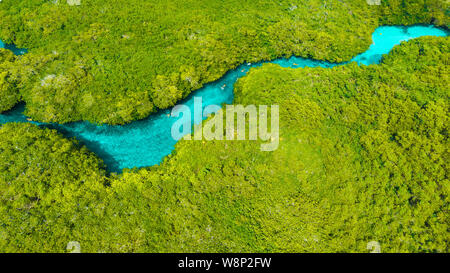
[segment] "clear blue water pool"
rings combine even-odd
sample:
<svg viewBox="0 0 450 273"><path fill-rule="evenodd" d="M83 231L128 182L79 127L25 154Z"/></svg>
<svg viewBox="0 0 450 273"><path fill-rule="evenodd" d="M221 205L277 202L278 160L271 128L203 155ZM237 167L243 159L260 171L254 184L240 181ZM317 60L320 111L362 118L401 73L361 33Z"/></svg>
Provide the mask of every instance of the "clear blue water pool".
<svg viewBox="0 0 450 273"><path fill-rule="evenodd" d="M97 126L87 122L79 122L62 125L56 124L47 124L31 122L40 126L56 129L67 137L74 137L103 159L109 171L121 173L123 168L146 167L158 164L168 155L172 152L177 141L171 137L171 127L179 118L169 117L170 109L153 114L145 120L136 121L124 126L111 126L107 125ZM446 31L432 26L411 26L407 27L397 26L384 26L376 29L373 35L373 43L367 51L351 59L360 65L380 64L383 54L387 54L396 45L404 41L423 36L447 36ZM203 107L213 105L231 104L233 100L233 86L238 79L246 75L250 68L261 66L263 62L254 64L244 64L229 72L216 82L207 84L202 88L194 92L186 99L180 103L189 106L193 113L193 107L194 97L202 97ZM308 67L322 67L329 68L340 65L344 65L346 63L332 63L297 57L292 57L288 59L278 59L270 62L285 67L297 68ZM0 115L0 124L8 122L30 122L22 114L24 107L23 103L10 111ZM27 51L9 45L5 46L0 40L0 47L5 47L12 50L17 54L22 54Z"/></svg>

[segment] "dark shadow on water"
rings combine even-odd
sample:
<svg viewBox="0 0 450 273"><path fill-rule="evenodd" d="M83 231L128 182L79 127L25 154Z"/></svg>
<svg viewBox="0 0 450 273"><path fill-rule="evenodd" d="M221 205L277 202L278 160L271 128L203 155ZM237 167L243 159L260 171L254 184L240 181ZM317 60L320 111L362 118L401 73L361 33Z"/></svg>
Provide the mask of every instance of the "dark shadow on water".
<svg viewBox="0 0 450 273"><path fill-rule="evenodd" d="M27 51L26 49L18 48L14 45L12 44L6 44L5 43L4 48L10 50L16 55L22 55L28 52Z"/></svg>
<svg viewBox="0 0 450 273"><path fill-rule="evenodd" d="M447 36L448 35L450 34L450 30L447 25L436 25L435 22L435 18L432 18L432 19L429 24L424 23L420 23L407 25L397 25L399 24L386 25L384 26L397 27L403 30L401 31L406 34L407 34L411 33L409 32L411 27L424 27L435 28L440 29L446 32Z"/></svg>
<svg viewBox="0 0 450 273"><path fill-rule="evenodd" d="M99 142L95 141L89 140L79 135L75 135L70 131L66 129L62 126L57 124L42 124L38 127L44 128L53 129L57 131L65 137L71 139L75 139L78 143L87 147L89 151L93 152L98 157L103 160L104 165L106 170L110 173L114 172L116 173L120 173L123 171L118 167L120 166L119 162L115 160L113 156L104 150L100 148L101 146Z"/></svg>
<svg viewBox="0 0 450 273"><path fill-rule="evenodd" d="M0 117L2 117L2 116L6 118L7 121L9 119L14 120L19 120L19 122L26 121L26 117L23 114L23 113L25 109L25 103L23 102L21 102L17 104L12 108L11 109L4 112L0 113Z"/></svg>
<svg viewBox="0 0 450 273"><path fill-rule="evenodd" d="M98 157L103 160L104 166L107 172L110 173L114 172L117 173L122 173L122 171L119 167L119 163L115 160L113 156L104 150L100 148L101 146L98 142L89 140L84 138L80 135L76 135L72 132L64 127L66 125L54 124L48 123L48 124L32 122L28 120L26 116L22 115L25 109L25 103L19 103L11 109L0 114L0 124L10 122L27 123L31 123L36 125L42 128L54 129L65 137L71 139L75 139L79 144L85 146ZM94 129L96 125L90 124Z"/></svg>

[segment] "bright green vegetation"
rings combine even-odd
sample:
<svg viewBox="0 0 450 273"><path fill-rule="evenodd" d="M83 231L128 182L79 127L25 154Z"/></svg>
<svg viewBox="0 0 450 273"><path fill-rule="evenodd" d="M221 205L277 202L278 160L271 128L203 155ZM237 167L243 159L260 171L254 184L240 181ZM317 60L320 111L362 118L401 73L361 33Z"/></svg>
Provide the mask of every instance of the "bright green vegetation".
<svg viewBox="0 0 450 273"><path fill-rule="evenodd" d="M1 96L0 111L8 110L19 100L26 101L26 114L37 121L65 123L70 121L85 120L97 123L121 124L146 117L157 109L169 107L205 83L218 79L227 71L241 63L272 59L277 57L294 55L338 62L347 60L361 52L365 51L371 42L371 34L376 27L382 24L399 24L432 23L438 25L448 25L448 1L436 0L419 0L413 1L385 0L381 6L370 6L363 0L317 0L303 1L281 0L229 0L225 1L201 0L154 0L150 1L134 0L82 0L80 6L70 6L63 0L56 1L40 0L4 0L0 5L0 39L30 50L25 57L9 60L15 68L5 76L2 63L0 69Z"/></svg>
<svg viewBox="0 0 450 273"><path fill-rule="evenodd" d="M105 173L101 168L102 164L98 158L84 147L80 147L50 130L42 130L33 125L11 123L2 126L0 130L0 252L15 251L25 252L30 251L50 252L58 249L54 246L67 246L67 235L74 233L75 223L85 222L90 212L87 208L97 205L102 193L106 192L103 184Z"/></svg>
<svg viewBox="0 0 450 273"><path fill-rule="evenodd" d="M449 86L450 39L425 37L397 46L381 65L361 66L351 64L331 69L314 68L290 69L268 64L251 72L237 83L235 104L280 104L280 148L273 152L260 152L260 143L253 141L182 141L177 144L176 151L161 166L126 172L120 176L105 176L100 163L93 155L52 131L27 124L6 124L0 130L0 251L64 251L68 241L79 241L83 252L111 251L126 252L199 252L243 251L318 252L350 251L365 252L368 241L379 241L383 252L448 252L449 202L448 160Z"/></svg>
<svg viewBox="0 0 450 273"><path fill-rule="evenodd" d="M13 68L13 64L16 59L14 55L11 51L0 48L0 111L10 110L9 109L16 105L20 98L19 93L17 89L8 78L9 78L10 74L9 70Z"/></svg>

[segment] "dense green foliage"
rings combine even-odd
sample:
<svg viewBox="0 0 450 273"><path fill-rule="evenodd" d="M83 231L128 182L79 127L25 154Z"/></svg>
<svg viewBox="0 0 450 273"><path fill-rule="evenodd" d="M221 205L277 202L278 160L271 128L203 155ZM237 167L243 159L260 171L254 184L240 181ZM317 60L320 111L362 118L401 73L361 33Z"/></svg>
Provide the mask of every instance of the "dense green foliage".
<svg viewBox="0 0 450 273"><path fill-rule="evenodd" d="M15 60L16 59L14 55L10 50L0 49L0 111L10 110L14 105L16 105L19 100L19 93L13 82L10 81L9 78L11 76L9 71L12 67Z"/></svg>
<svg viewBox="0 0 450 273"><path fill-rule="evenodd" d="M448 162L449 86L450 42L449 38L421 38L396 47L381 65L361 66L350 64L330 69L315 68L289 69L270 64L253 70L236 84L236 104L280 104L280 148L272 152L260 152L259 141L179 141L174 154L168 157L161 166L124 172L121 176L105 176L94 156L51 131L26 124L7 124L0 129L0 251L64 251L68 241L79 241L83 252L113 251L122 252L252 251L311 252L353 251L365 253L368 241L379 241L383 252L448 252L449 200Z"/></svg>
<svg viewBox="0 0 450 273"><path fill-rule="evenodd" d="M103 184L105 172L100 169L101 165L100 160L84 147L80 147L49 130L41 130L34 125L10 123L2 126L0 131L0 248L2 252L9 251L54 251L54 245L66 245L72 233L73 228L91 213L105 189Z"/></svg>
<svg viewBox="0 0 450 273"><path fill-rule="evenodd" d="M227 71L246 61L251 62L285 56L296 55L337 62L347 60L366 49L371 43L371 32L381 24L398 24L431 23L438 25L447 25L448 1L436 0L383 0L381 6L368 5L366 0L315 0L303 1L281 0L229 0L225 1L201 0L82 0L80 6L70 6L63 0L3 0L0 4L0 39L29 49L28 61L20 61L14 66L19 67L7 77L20 78L17 82L6 81L4 75L0 76L1 92L8 94L8 98L0 100L0 112L9 109L19 99L26 102L26 114L35 120L61 123L79 120L86 120L98 123L120 124L145 117L159 108L168 108L205 83L218 79ZM20 74L22 70L34 72L25 76Z"/></svg>

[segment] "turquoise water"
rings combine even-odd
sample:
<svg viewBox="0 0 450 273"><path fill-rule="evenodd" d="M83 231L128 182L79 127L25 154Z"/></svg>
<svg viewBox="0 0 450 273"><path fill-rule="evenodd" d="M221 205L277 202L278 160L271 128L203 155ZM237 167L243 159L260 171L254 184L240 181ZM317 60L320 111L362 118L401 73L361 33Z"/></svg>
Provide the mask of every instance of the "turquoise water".
<svg viewBox="0 0 450 273"><path fill-rule="evenodd" d="M103 159L109 171L119 173L125 168L144 167L158 164L168 155L172 152L177 141L171 137L171 128L173 123L180 118L169 117L170 109L153 114L145 120L133 122L127 125L119 126L111 126L107 125L97 126L87 122L79 122L62 125L56 124L46 124L31 122L40 126L56 129L67 137L75 137L83 144ZM351 60L364 65L376 64L380 63L383 54L387 54L393 47L401 42L423 36L447 36L446 31L432 26L412 26L408 27L396 26L386 26L377 28L373 35L373 43L367 51L355 57ZM262 66L263 62L254 64L244 64L235 69L230 71L219 80L208 84L193 93L186 99L180 103L188 106L193 113L194 104L194 97L201 97L203 102L203 108L209 105L231 104L233 100L233 86L238 79L246 75L250 68ZM297 57L292 57L288 59L278 59L270 62L285 67L295 68L310 67L322 67L329 68L346 63L332 63ZM23 103L10 111L0 115L0 124L8 122L29 122L22 114L24 107ZM22 54L27 51L11 46L6 46L17 54ZM5 46L0 41L0 47Z"/></svg>

